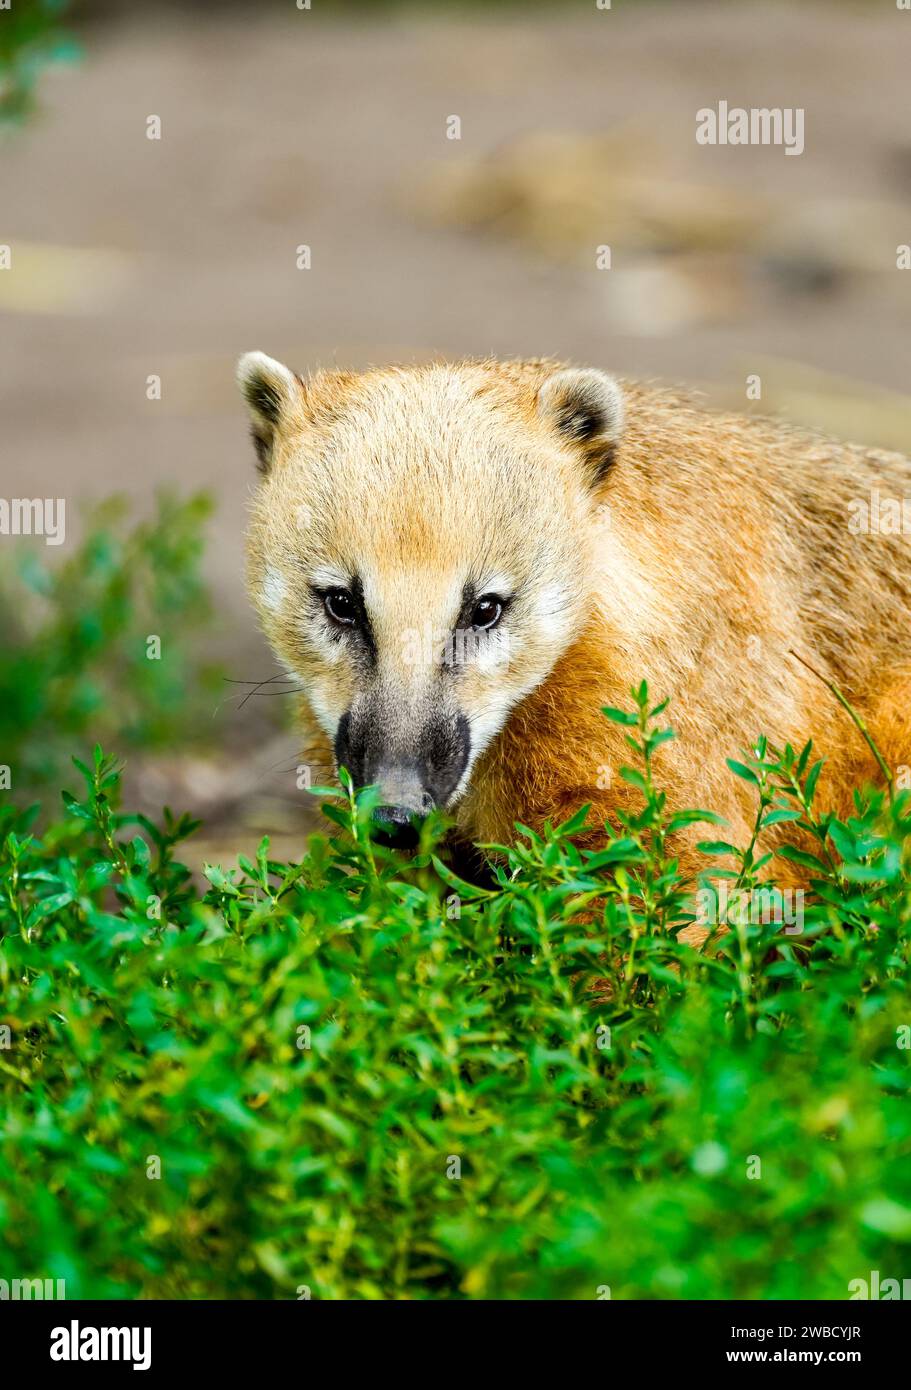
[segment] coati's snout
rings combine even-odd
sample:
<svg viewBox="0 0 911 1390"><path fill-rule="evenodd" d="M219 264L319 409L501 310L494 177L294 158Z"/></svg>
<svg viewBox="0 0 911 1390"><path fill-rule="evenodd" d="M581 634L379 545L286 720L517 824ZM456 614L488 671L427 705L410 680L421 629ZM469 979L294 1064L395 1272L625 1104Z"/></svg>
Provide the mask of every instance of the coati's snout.
<svg viewBox="0 0 911 1390"><path fill-rule="evenodd" d="M355 702L340 720L334 743L336 764L347 769L356 787L377 786L381 798L372 815L379 838L402 849L416 844L419 824L431 810L448 806L461 781L471 755L469 724L462 714L451 717L436 713L414 732L403 726L375 695Z"/></svg>

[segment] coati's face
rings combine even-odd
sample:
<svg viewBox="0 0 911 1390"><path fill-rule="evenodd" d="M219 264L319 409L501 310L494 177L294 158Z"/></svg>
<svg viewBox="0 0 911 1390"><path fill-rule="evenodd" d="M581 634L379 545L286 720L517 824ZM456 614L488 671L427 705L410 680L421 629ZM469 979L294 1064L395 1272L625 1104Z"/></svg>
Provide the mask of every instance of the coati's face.
<svg viewBox="0 0 911 1390"><path fill-rule="evenodd" d="M544 680L590 614L588 537L600 482L619 435L622 407L617 384L597 371L559 370L540 364L475 364L318 376L305 384L283 365L253 352L239 362L239 381L249 408L262 475L249 534L248 575L267 636L284 666L303 687L308 703L356 785L379 785L381 803L375 816L400 843L429 809L451 807L468 787L476 761L523 698Z"/></svg>

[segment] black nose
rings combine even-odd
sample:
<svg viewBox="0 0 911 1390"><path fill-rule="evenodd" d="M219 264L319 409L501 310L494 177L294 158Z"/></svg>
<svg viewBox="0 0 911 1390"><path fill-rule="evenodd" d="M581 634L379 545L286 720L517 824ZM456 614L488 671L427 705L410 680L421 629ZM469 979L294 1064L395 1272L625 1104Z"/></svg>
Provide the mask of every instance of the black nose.
<svg viewBox="0 0 911 1390"><path fill-rule="evenodd" d="M373 837L380 842L396 849L415 848L419 841L419 827L423 817L402 807L394 806L377 806L372 813Z"/></svg>
<svg viewBox="0 0 911 1390"><path fill-rule="evenodd" d="M379 785L387 804L379 809L379 819L394 819L397 811L412 808L423 814L434 806L445 808L463 775L470 755L470 729L464 716L446 717L440 714L415 731L411 747L391 746L384 735L384 724L388 717L387 707L374 696L367 696L359 704L358 709L346 712L339 721L334 748L336 765L347 769L355 786Z"/></svg>

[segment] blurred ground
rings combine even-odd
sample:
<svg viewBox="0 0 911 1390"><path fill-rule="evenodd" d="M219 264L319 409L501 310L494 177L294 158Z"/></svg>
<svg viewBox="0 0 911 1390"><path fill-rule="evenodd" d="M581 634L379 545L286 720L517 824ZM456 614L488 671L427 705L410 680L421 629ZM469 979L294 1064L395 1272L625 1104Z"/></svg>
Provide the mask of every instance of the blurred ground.
<svg viewBox="0 0 911 1390"><path fill-rule="evenodd" d="M47 75L38 117L3 138L2 236L13 248L13 271L0 276L3 493L96 498L118 489L145 500L158 484L211 488L218 498L217 533L208 558L221 624L215 643L237 677L267 677L275 668L255 628L242 585L242 530L254 466L232 373L239 352L257 346L297 367L421 360L434 355L547 355L704 386L713 400L743 407L746 373L763 375L763 406L872 442L911 448L907 376L911 274L895 271L895 247L911 240L911 128L906 121L911 17L887 5L826 5L806 4L570 5L454 17L451 9L330 15L287 8L133 11L85 30L85 62ZM267 824L297 795L288 773L263 766L264 725L249 704L240 719L214 716L225 754L195 778L186 759L169 772L170 799L226 812L257 802ZM807 151L796 159L779 148L701 147L694 141L695 111L724 99L741 106L804 106ZM270 764L293 766L293 738L268 747ZM613 269L595 269L595 246L612 245ZM162 377L162 400L146 400L146 377ZM462 140L445 139L446 118L461 117ZM296 247L312 247L312 269L296 269ZM162 140L146 139L146 117L161 117ZM152 802L163 790L152 774L143 779ZM251 769L265 802L248 791ZM295 811L281 811L295 836Z"/></svg>

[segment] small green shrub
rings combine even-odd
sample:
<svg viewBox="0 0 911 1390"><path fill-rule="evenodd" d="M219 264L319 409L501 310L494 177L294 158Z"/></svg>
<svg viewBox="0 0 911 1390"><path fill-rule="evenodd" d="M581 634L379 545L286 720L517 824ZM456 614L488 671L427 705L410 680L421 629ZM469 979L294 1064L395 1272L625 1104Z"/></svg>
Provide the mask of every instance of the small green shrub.
<svg viewBox="0 0 911 1390"><path fill-rule="evenodd" d="M34 110L35 92L40 75L47 66L56 62L74 62L80 55L80 49L71 36L61 25L61 20L69 7L68 0L14 0L0 15L0 124L20 120Z"/></svg>
<svg viewBox="0 0 911 1390"><path fill-rule="evenodd" d="M210 869L202 898L177 856L192 823L166 815L161 826L116 811L117 769L99 754L81 770L86 790L39 839L22 813L4 812L0 932L0 1023L9 1030L0 1057L0 1274L66 1278L68 1296L267 1297L448 1298L620 1298L845 1298L852 1278L906 1274L911 1228L911 1111L908 1106L910 797L861 796L847 824L815 815L812 754L758 744L753 757L731 767L757 790L757 834L728 871L727 935L715 930L701 954L676 940L696 902L667 848L678 824L655 785L651 757L663 738L643 686L631 712L608 712L628 727L643 810L610 828L602 851L581 852L571 843L582 817L504 848L492 889L461 884L438 855L438 826L429 827L417 857L405 863L368 839L369 796L327 804L336 834L314 838L300 864L273 863L267 841L235 870ZM764 827L786 817L815 837L819 854L804 857L815 888L800 932L737 907L769 869L762 848ZM707 843L707 866L729 846Z"/></svg>
<svg viewBox="0 0 911 1390"><path fill-rule="evenodd" d="M0 734L1 761L12 769L12 791L18 802L42 787L59 784L69 768L72 747L97 738L121 751L170 748L210 727L214 692L222 688L219 671L193 654L197 631L210 617L210 603L200 574L204 524L212 508L209 499L201 493L183 502L162 494L151 520L130 524L125 500L114 497L89 516L84 540L62 564L48 564L45 546L22 544L0 567ZM148 639L157 637L162 641L159 655Z"/></svg>

